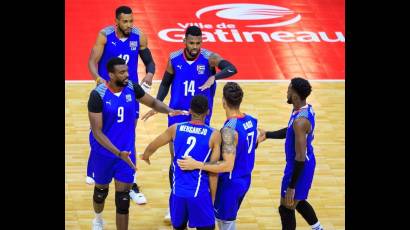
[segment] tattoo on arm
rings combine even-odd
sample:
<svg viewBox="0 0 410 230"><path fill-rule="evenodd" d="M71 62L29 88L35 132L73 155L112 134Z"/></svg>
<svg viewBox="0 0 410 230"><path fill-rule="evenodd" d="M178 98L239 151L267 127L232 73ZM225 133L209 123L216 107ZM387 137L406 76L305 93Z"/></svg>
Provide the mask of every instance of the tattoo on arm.
<svg viewBox="0 0 410 230"><path fill-rule="evenodd" d="M222 154L226 153L227 154L236 154L235 137L235 130L232 130L234 129L228 127L224 127L221 131L222 139Z"/></svg>

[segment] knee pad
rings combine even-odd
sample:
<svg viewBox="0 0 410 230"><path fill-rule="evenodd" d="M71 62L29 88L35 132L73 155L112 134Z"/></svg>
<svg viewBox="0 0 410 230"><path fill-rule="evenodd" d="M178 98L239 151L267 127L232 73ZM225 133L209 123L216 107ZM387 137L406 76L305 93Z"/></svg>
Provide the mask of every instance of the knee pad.
<svg viewBox="0 0 410 230"><path fill-rule="evenodd" d="M95 187L94 190L93 199L95 203L100 204L104 202L108 194L108 190L110 189L106 188L103 189Z"/></svg>
<svg viewBox="0 0 410 230"><path fill-rule="evenodd" d="M295 230L296 228L296 223L295 210L289 209L282 205L280 205L278 209L280 214L282 225L282 230Z"/></svg>
<svg viewBox="0 0 410 230"><path fill-rule="evenodd" d="M129 212L130 200L129 191L125 191L121 192L116 191L115 196L116 212L120 214L128 214Z"/></svg>

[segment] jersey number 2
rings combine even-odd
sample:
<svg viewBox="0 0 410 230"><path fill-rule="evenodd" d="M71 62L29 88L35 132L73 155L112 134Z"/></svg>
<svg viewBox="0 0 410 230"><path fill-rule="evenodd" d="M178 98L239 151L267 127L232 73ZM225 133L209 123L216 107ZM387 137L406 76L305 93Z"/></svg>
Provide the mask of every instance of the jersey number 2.
<svg viewBox="0 0 410 230"><path fill-rule="evenodd" d="M183 155L184 157L189 156L190 151L193 149L196 143L196 138L194 136L190 136L189 138L188 136L187 143L189 145L190 145Z"/></svg>

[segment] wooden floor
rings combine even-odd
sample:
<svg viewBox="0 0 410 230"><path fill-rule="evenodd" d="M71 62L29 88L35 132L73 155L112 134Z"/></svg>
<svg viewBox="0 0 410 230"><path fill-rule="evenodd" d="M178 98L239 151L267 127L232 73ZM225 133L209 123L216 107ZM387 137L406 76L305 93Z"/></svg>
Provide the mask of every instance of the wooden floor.
<svg viewBox="0 0 410 230"><path fill-rule="evenodd" d="M327 230L335 229L340 230L345 229L345 82L312 82L313 90L312 94L308 99L308 103L312 104L316 113L316 124L314 145L317 162L315 176L308 200L315 209L319 220ZM71 230L84 229L91 230L91 222L94 217L92 206L93 187L85 183L86 168L89 151L88 137L89 133L89 124L87 114L87 102L90 90L94 87L94 83L66 83L65 90L66 99L65 142L65 228ZM256 150L256 162L252 177L252 183L239 212L237 222L237 230L264 229L281 230L280 216L277 210L280 197L280 185L285 162L283 140L267 140ZM167 146L158 150L154 155L149 166L142 161L138 162L138 177L141 188L148 200L148 204L141 206L131 203L129 229L155 230L160 229L171 229L171 227L163 222L163 217L167 209L169 193L168 170L170 159ZM292 106L286 103L286 94L288 82L279 83L240 83L244 90L245 96L241 107L242 111L254 115L259 121L259 127L270 130L286 127ZM139 122L137 129L137 152L142 152L147 144L167 127L166 115L158 114L146 122ZM211 123L213 127L220 128L226 118L221 103L223 82L219 85L215 98L214 113ZM115 229L114 188L112 184L106 202L103 217L106 222L106 229ZM311 229L297 212L297 229ZM154 83L152 95L156 95L159 83ZM141 114L147 112L148 108L142 105Z"/></svg>

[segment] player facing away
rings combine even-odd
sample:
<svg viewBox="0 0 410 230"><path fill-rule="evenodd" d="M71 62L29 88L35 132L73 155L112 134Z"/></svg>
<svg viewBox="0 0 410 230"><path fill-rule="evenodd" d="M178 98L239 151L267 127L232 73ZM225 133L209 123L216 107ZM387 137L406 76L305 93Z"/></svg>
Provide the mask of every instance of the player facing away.
<svg viewBox="0 0 410 230"><path fill-rule="evenodd" d="M157 95L157 99L163 101L167 95L171 86L171 93L169 106L175 109L188 110L190 101L194 95L203 95L207 97L208 101L209 113L205 119L205 124L209 125L213 110L213 105L214 97L217 85L215 80L227 78L237 73L236 67L232 63L213 52L202 48L202 32L200 28L196 26L191 26L186 29L184 41L185 48L171 53L168 62L167 67L160 85ZM168 117L168 127L176 123L189 121L191 117L180 116L176 117ZM150 111L141 118L144 120L155 114L155 111ZM171 156L171 162L174 155L172 141L169 145ZM170 187L172 187L171 180L172 182L172 166L170 166L169 177ZM169 220L169 213L165 216L165 220ZM222 71L216 73L216 66Z"/></svg>
<svg viewBox="0 0 410 230"><path fill-rule="evenodd" d="M215 215L220 230L235 230L236 226L235 221L241 204L251 184L251 174L254 167L255 157L255 152L257 141L257 119L240 111L240 105L242 101L244 93L240 86L234 82L227 82L223 89L223 105L227 119L221 131L222 141L222 160L215 162L200 162L193 155L177 161L178 165L184 170L200 169L219 174L217 190L214 206Z"/></svg>
<svg viewBox="0 0 410 230"><path fill-rule="evenodd" d="M215 228L215 218L213 208L213 202L215 197L217 181L217 174L209 173L198 169L187 171L181 170L175 161L189 155L202 162L214 162L218 160L220 156L220 149L221 139L220 132L205 124L205 118L209 111L207 98L201 95L197 95L191 98L190 107L191 120L188 122L177 123L172 125L147 146L142 157L143 160L150 164L149 158L158 148L171 142L172 141L175 150L175 154L172 164L173 169L172 184L172 191L169 199L169 203L171 212L171 222L174 229L181 230L186 229L188 222L190 228L196 228L202 230L210 230Z"/></svg>
<svg viewBox="0 0 410 230"><path fill-rule="evenodd" d="M269 132L260 129L260 135L258 139L258 143L263 142L266 138L275 139L281 139L286 138L285 143L286 164L282 181L281 190L281 197L279 209L283 230L296 230L295 208L301 214L313 230L323 230L323 226L320 223L313 208L307 200L313 179L316 163L312 142L314 138L315 120L315 115L312 105L306 103L306 98L310 95L312 88L309 82L305 79L296 77L292 79L288 87L287 96L287 103L293 105L293 107L287 128L275 131Z"/></svg>
<svg viewBox="0 0 410 230"><path fill-rule="evenodd" d="M119 6L115 12L115 26L107 26L99 32L95 45L92 49L88 64L89 71L98 84L100 83L104 83L110 79L106 66L109 60L114 57L123 58L128 66L129 77L132 82L138 83L138 58L140 56L145 66L146 76L142 79L141 84L143 88L146 92L149 92L149 88L152 83L152 79L155 72L155 64L148 46L147 38L141 30L133 25L133 13L131 8L127 6ZM143 204L147 202L145 196L139 192L139 188L136 183L136 175L135 175L133 187L130 192L132 199L138 204ZM87 172L87 178L86 182L89 184L93 184L92 174L93 172L91 165L88 163ZM137 103L136 110L137 116L137 120L139 116L139 103Z"/></svg>
<svg viewBox="0 0 410 230"><path fill-rule="evenodd" d="M104 210L105 199L108 195L109 185L114 177L115 183L116 227L120 230L128 229L128 218L130 197L129 192L134 178L136 158L135 157L135 123L136 117L135 108L138 100L145 105L150 107L161 113L176 115L182 114L182 111L177 111L170 109L167 105L145 93L139 84L128 80L128 67L123 59L119 58L113 58L107 64L110 80L104 84L99 84L95 89L91 91L88 103L88 113L90 122L91 130L89 138L92 157L89 161L93 165L95 185L93 197L93 205L96 216L93 222L93 230L103 229L102 211Z"/></svg>

